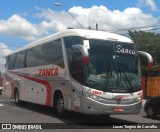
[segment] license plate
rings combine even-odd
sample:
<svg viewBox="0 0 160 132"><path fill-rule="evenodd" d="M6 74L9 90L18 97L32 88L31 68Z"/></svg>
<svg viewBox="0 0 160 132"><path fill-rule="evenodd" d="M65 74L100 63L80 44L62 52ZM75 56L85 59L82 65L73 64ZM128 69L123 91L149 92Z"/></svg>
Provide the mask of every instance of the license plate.
<svg viewBox="0 0 160 132"><path fill-rule="evenodd" d="M124 110L124 108L114 108L114 111L117 112L123 112Z"/></svg>

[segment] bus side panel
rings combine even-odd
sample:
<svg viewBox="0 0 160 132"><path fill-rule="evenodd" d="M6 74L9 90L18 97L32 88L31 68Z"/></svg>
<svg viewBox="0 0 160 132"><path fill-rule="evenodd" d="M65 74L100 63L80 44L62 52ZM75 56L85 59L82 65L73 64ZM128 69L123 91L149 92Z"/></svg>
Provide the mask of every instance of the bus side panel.
<svg viewBox="0 0 160 132"><path fill-rule="evenodd" d="M29 80L27 80L25 81L29 83L26 84L27 90L27 101L33 103L37 103L37 93L38 95L37 90L39 84Z"/></svg>
<svg viewBox="0 0 160 132"><path fill-rule="evenodd" d="M27 88L28 81L25 79L21 77L20 81L20 85L21 84L19 89L20 89L19 93L20 92L19 98L21 99L19 100L28 101L28 94L27 96L28 92L28 86Z"/></svg>
<svg viewBox="0 0 160 132"><path fill-rule="evenodd" d="M12 77L11 78L9 73L5 73L4 78L4 91L7 96L13 98L14 96L14 87Z"/></svg>
<svg viewBox="0 0 160 132"><path fill-rule="evenodd" d="M19 74L15 73L12 73L15 74L17 77L18 75L21 79L19 80L21 80L20 97L21 100L33 103L45 105L50 106L51 104L51 94L49 93L53 92L50 90L52 89L49 82L46 81L45 78L42 78L40 79L34 76L30 76L18 73Z"/></svg>
<svg viewBox="0 0 160 132"><path fill-rule="evenodd" d="M6 80L5 80L4 84L4 88L5 94L9 97L11 97L12 85L12 83L10 81Z"/></svg>
<svg viewBox="0 0 160 132"><path fill-rule="evenodd" d="M37 92L36 90L37 94L37 103L43 105L45 105L47 96L47 93L48 95L46 87L43 85L39 84L37 85L36 86ZM50 92L49 94L51 94Z"/></svg>
<svg viewBox="0 0 160 132"><path fill-rule="evenodd" d="M15 82L17 89L18 87L19 93L19 99L25 101L38 104L49 106L53 106L53 94L55 90L57 90L61 91L64 99L65 104L65 108L70 109L71 104L71 100L68 108L68 88L70 88L70 85L67 80L68 80L67 76L66 75L65 70L61 68L54 65L46 65L48 66L38 67L34 67L31 69L20 69L10 72L8 79L9 81L6 82L6 86L8 89L7 94L10 96L14 94L14 87L15 89L14 82ZM54 75L55 71L53 70L52 71L52 73L47 73L47 69L53 69L57 69L57 72L55 77ZM41 73L40 74L41 69L45 69L43 71L45 72ZM70 101L71 99L71 92L70 94ZM12 80L17 80L13 82Z"/></svg>

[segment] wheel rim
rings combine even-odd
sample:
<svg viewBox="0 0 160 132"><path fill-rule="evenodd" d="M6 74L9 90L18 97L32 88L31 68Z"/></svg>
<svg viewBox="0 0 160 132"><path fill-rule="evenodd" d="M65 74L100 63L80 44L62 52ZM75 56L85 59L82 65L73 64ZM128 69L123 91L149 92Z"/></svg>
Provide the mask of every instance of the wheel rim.
<svg viewBox="0 0 160 132"><path fill-rule="evenodd" d="M63 113L64 108L64 104L63 99L59 99L57 103L57 109L59 113Z"/></svg>
<svg viewBox="0 0 160 132"><path fill-rule="evenodd" d="M149 117L152 117L154 112L153 113L153 108L151 107L149 107L147 113Z"/></svg>

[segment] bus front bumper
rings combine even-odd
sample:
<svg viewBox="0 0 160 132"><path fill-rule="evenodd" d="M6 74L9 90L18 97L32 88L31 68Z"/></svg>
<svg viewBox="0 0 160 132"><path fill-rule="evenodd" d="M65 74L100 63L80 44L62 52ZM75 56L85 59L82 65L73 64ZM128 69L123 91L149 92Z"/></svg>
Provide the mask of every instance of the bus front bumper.
<svg viewBox="0 0 160 132"><path fill-rule="evenodd" d="M83 108L82 113L91 114L136 114L140 112L142 106L142 102L141 100L130 104L123 104L111 103L113 104L109 103L108 104L106 103L102 103L94 100L90 98L85 98L85 102L83 104Z"/></svg>

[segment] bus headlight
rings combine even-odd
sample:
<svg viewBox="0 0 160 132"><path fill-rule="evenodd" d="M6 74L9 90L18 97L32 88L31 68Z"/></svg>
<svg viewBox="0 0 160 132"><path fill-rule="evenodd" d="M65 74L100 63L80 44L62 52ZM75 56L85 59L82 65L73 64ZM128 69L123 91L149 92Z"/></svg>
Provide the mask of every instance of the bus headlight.
<svg viewBox="0 0 160 132"><path fill-rule="evenodd" d="M98 99L97 98L97 96L91 94L89 97L94 100Z"/></svg>
<svg viewBox="0 0 160 132"><path fill-rule="evenodd" d="M100 97L92 94L88 97L96 101L99 101L103 99L103 98Z"/></svg>

